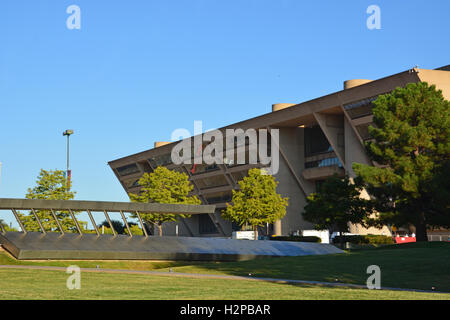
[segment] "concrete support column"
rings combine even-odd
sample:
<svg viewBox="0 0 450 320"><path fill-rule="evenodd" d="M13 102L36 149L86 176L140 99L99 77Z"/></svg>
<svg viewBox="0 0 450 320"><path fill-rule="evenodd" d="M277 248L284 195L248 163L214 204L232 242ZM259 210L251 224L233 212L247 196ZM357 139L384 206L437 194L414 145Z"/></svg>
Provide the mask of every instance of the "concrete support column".
<svg viewBox="0 0 450 320"><path fill-rule="evenodd" d="M274 235L279 236L283 235L282 234L281 225L281 220L277 220L274 224Z"/></svg>

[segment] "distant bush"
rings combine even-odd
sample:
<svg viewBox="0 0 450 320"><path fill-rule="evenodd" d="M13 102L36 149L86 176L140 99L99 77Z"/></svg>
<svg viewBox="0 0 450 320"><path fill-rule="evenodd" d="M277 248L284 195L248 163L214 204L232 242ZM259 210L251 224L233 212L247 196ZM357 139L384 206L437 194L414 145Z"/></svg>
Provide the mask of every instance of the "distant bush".
<svg viewBox="0 0 450 320"><path fill-rule="evenodd" d="M274 236L270 238L270 240L281 241L289 241L304 242L308 242L321 243L321 238L314 236Z"/></svg>
<svg viewBox="0 0 450 320"><path fill-rule="evenodd" d="M142 235L140 236L144 235L142 230L138 225L132 224L134 225L130 225L130 230L133 236L134 235ZM126 228L125 231L124 229L126 235L127 233L128 235L128 231Z"/></svg>
<svg viewBox="0 0 450 320"><path fill-rule="evenodd" d="M393 238L389 236L379 235L349 235L347 236L343 236L343 243L348 242L354 244L394 244ZM338 244L341 242L341 236L337 236L333 238L333 243Z"/></svg>

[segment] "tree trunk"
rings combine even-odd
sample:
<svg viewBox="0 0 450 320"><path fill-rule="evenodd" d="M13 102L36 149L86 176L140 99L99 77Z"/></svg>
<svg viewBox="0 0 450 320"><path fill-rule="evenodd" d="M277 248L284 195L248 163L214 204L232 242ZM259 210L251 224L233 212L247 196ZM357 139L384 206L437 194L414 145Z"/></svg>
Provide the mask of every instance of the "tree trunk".
<svg viewBox="0 0 450 320"><path fill-rule="evenodd" d="M254 236L254 240L258 240L258 237L257 226L253 226Z"/></svg>
<svg viewBox="0 0 450 320"><path fill-rule="evenodd" d="M158 231L160 238L163 234L162 227L162 225L158 224Z"/></svg>
<svg viewBox="0 0 450 320"><path fill-rule="evenodd" d="M416 229L416 241L419 242L427 242L428 240L427 233L427 229L425 220L422 214L421 220L415 225Z"/></svg>

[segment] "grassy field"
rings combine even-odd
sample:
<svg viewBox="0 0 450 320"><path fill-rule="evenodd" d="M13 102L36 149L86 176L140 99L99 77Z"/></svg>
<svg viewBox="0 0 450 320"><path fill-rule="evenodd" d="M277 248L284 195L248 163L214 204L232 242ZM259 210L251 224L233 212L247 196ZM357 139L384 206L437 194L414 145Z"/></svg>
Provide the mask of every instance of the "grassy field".
<svg viewBox="0 0 450 320"><path fill-rule="evenodd" d="M368 265L378 265L381 270L381 286L429 290L434 286L437 291L450 292L450 243L434 242L425 244L418 243L384 247L370 250L361 250L332 255L277 258L271 258L237 262L163 262L141 261L17 261L4 253L0 253L0 265L16 265L67 266L75 264L83 268L124 269L138 270L169 271L191 273L247 276L291 279L336 282L365 285L368 276L366 272ZM212 279L177 278L160 276L117 274L99 274L83 273L85 298L106 298L114 299L124 292L128 298L155 299L182 299L191 297L197 299L275 299L313 299L317 298L330 299L396 299L408 297L414 299L427 299L450 298L450 294L445 295L363 290L321 287L310 287L262 282ZM44 290L41 296L40 289L34 290L34 285L45 283L55 290L60 286L64 293L60 298L75 299L78 293L65 291L65 280L67 276L64 272L35 270L0 270L2 285L0 289L0 299L10 298L27 297L32 299L48 295L59 298L58 294ZM151 292L145 288L151 284ZM140 286L141 281L148 284ZM274 289L267 293L267 288Z"/></svg>
<svg viewBox="0 0 450 320"><path fill-rule="evenodd" d="M186 278L125 274L115 274L82 272L81 277L81 290L68 290L66 286L67 274L63 271L29 270L20 270L16 269L6 270L0 270L1 285L0 290L0 300L27 299L118 299L122 300L131 299L150 299L163 300L182 299L197 300L210 299L260 300L271 299L320 300L407 299L433 300L444 299L450 300L450 294L426 293L337 288L314 286L302 286L243 280L233 280Z"/></svg>

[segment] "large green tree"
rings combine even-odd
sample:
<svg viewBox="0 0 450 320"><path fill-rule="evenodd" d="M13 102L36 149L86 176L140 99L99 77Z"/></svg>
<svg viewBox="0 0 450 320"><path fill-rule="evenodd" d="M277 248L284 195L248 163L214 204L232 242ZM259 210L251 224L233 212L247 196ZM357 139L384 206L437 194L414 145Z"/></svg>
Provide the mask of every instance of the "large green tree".
<svg viewBox="0 0 450 320"><path fill-rule="evenodd" d="M76 192L70 190L70 186L65 176L64 170L47 170L41 169L40 173L36 182L36 186L27 190L26 199L62 200L70 200L74 199ZM49 232L53 231L57 231L58 226L54 218L49 210L35 210L35 211L45 230ZM54 211L60 222L62 227L65 232L77 232L76 226L68 211ZM20 217L27 231L33 231L38 232L42 230L31 211L28 215L20 214ZM85 230L87 223L82 221L78 221L81 227ZM74 213L75 217L77 214L75 211Z"/></svg>
<svg viewBox="0 0 450 320"><path fill-rule="evenodd" d="M366 226L370 223L373 208L371 200L361 198L361 193L363 189L362 185L357 181L353 184L347 176L343 179L335 175L325 180L321 185L318 191L307 196L307 203L304 209L303 216L305 220L313 223L316 230L336 230L340 233L341 245L343 245L343 233L349 231L349 223L358 224Z"/></svg>
<svg viewBox="0 0 450 320"><path fill-rule="evenodd" d="M177 204L201 204L201 201L195 196L189 195L193 188L191 183L187 174L167 169L165 166L159 166L151 173L145 173L138 182L141 187L140 194L129 194L131 201L138 202L158 203ZM140 215L145 222L154 224L158 227L159 235L162 236L162 223L175 221L179 218L185 218L190 216L188 215L183 215L167 213L140 213ZM136 218L136 214L131 216Z"/></svg>
<svg viewBox="0 0 450 320"><path fill-rule="evenodd" d="M449 175L450 143L450 122L449 111L450 102L444 99L442 92L424 82L408 84L403 88L397 88L389 94L379 96L374 102L373 115L374 126L369 126L369 133L373 139L365 144L369 155L376 165L372 166L354 163L353 167L358 176L364 180L368 192L374 196L377 201L377 210L380 214L378 224L394 224L398 226L412 224L416 229L417 241L427 241L427 228L432 227L450 225L449 203L450 192L448 187Z"/></svg>
<svg viewBox="0 0 450 320"><path fill-rule="evenodd" d="M255 232L258 226L262 226L267 223L272 223L284 217L288 203L288 198L284 198L276 192L276 188L278 183L273 176L265 174L258 168L249 170L248 175L239 182L240 190L233 190L232 204L227 204L227 208L223 213L223 218L238 223L241 227L249 225L252 226Z"/></svg>

